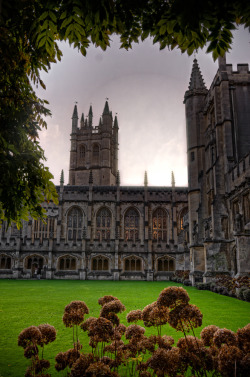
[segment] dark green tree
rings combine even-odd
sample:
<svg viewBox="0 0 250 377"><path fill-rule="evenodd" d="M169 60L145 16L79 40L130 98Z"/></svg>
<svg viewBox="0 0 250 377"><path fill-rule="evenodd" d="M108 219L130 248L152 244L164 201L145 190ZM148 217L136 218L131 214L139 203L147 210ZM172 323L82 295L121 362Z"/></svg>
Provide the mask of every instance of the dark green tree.
<svg viewBox="0 0 250 377"><path fill-rule="evenodd" d="M14 0L4 1L0 0L0 73L0 219L6 219L9 223L15 220L19 226L22 219L27 219L29 214L33 217L44 217L41 205L45 195L46 200L57 200L56 190L51 180L52 176L44 165L45 157L38 141L38 131L46 125L43 117L51 114L46 107L47 103L37 97L32 85L45 87L40 78L40 70L48 71L51 65L61 59L62 54L58 46L57 41L67 41L81 52L85 56L90 42L104 50L110 45L110 38L113 33L120 36L121 48L130 49L133 44L152 36L152 43L159 43L160 50L166 48L172 49L177 48L190 55L195 51L206 46L208 52L212 52L214 59L230 50L232 43L232 32L238 24L250 28L250 2L246 0L201 0L55 0Z"/></svg>

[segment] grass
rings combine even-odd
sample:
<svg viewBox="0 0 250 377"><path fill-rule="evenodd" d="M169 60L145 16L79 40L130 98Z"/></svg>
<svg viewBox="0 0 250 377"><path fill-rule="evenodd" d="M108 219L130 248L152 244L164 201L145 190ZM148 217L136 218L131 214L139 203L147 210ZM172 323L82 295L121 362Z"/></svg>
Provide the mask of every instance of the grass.
<svg viewBox="0 0 250 377"><path fill-rule="evenodd" d="M126 311L120 315L121 322L126 324L126 315L130 310L142 309L148 304L156 300L162 289L170 285L180 285L176 283L162 282L131 282L91 281L78 281L8 280L0 280L1 297L0 304L0 377L22 377L29 362L23 357L23 349L17 346L17 339L19 334L23 329L32 325L36 326L42 323L49 323L57 329L57 338L55 342L45 347L45 358L49 359L53 367L49 370L53 377L63 375L54 370L54 357L58 352L67 350L72 347L72 330L63 326L62 319L64 307L73 300L83 300L89 308L90 316L99 316L100 308L97 302L98 298L108 294L117 296L126 307ZM203 327L212 324L235 331L250 322L250 304L233 298L219 295L209 291L200 291L192 287L183 287L188 291L191 303L199 307L203 315ZM183 335L177 332L168 325L165 325L165 334L173 336L176 340ZM86 333L80 333L84 351L88 348L88 338ZM146 334L155 333L154 329L146 329ZM200 334L201 328L196 330L196 335Z"/></svg>

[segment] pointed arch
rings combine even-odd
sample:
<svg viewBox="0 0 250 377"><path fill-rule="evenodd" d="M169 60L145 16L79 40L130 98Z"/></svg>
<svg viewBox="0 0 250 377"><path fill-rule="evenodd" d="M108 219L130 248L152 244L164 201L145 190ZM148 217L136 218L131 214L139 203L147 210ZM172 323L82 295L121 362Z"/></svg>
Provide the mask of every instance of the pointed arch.
<svg viewBox="0 0 250 377"><path fill-rule="evenodd" d="M91 267L92 271L108 271L110 267L110 263L109 258L106 257L102 255L97 255L99 256L92 257L91 262Z"/></svg>
<svg viewBox="0 0 250 377"><path fill-rule="evenodd" d="M168 221L168 214L166 210L160 207L153 212L152 223L152 230L153 240L156 240L157 242L162 241L167 241Z"/></svg>
<svg viewBox="0 0 250 377"><path fill-rule="evenodd" d="M84 219L82 210L78 207L77 206L73 206L68 210L67 215L67 240L70 241L75 241L81 239L83 226L84 224Z"/></svg>
<svg viewBox="0 0 250 377"><path fill-rule="evenodd" d="M125 257L123 261L123 270L129 272L138 272L142 271L142 259L139 257L133 255L131 256Z"/></svg>
<svg viewBox="0 0 250 377"><path fill-rule="evenodd" d="M99 144L95 143L92 146L92 164L95 165L99 165L100 155L100 148Z"/></svg>
<svg viewBox="0 0 250 377"><path fill-rule="evenodd" d="M31 254L33 255L26 256L24 259L24 265L25 269L32 270L35 266L35 268L39 268L41 269L43 268L45 263L45 257L39 254Z"/></svg>
<svg viewBox="0 0 250 377"><path fill-rule="evenodd" d="M175 271L175 259L172 257L170 257L166 255L157 259L157 271L160 272L170 272Z"/></svg>
<svg viewBox="0 0 250 377"><path fill-rule="evenodd" d="M104 207L103 207L97 211L96 216L96 237L100 242L105 241L109 241L110 239L111 230L112 216L111 212L108 208Z"/></svg>
<svg viewBox="0 0 250 377"><path fill-rule="evenodd" d="M188 207L184 207L183 210L182 208L178 214L178 218L177 231L178 236L184 229L184 223L186 222L188 214Z"/></svg>
<svg viewBox="0 0 250 377"><path fill-rule="evenodd" d="M135 242L139 240L139 225L140 217L139 213L136 208L132 207L131 207L126 210L126 211L124 215L124 237L125 241L130 241Z"/></svg>
<svg viewBox="0 0 250 377"><path fill-rule="evenodd" d="M78 164L79 166L83 166L85 164L86 150L85 146L84 144L80 144L78 148Z"/></svg>
<svg viewBox="0 0 250 377"><path fill-rule="evenodd" d="M66 255L59 257L57 263L57 270L61 271L70 270L76 270L76 267L77 261L76 257L75 257L71 255Z"/></svg>
<svg viewBox="0 0 250 377"><path fill-rule="evenodd" d="M55 236L55 218L53 217L47 217L46 221L42 221L41 219L35 220L33 222L33 235L34 239L39 239L41 243L45 238L54 238Z"/></svg>
<svg viewBox="0 0 250 377"><path fill-rule="evenodd" d="M0 257L0 270L8 270L12 268L12 257L6 254L1 254Z"/></svg>

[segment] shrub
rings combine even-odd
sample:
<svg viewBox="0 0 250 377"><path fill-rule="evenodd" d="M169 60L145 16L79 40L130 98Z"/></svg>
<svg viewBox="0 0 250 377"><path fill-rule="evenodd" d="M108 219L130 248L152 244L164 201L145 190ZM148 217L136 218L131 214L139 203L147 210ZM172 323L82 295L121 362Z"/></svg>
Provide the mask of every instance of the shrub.
<svg viewBox="0 0 250 377"><path fill-rule="evenodd" d="M244 300L244 291L249 289L246 287L241 287L238 291L238 295L237 295L239 299Z"/></svg>
<svg viewBox="0 0 250 377"><path fill-rule="evenodd" d="M243 296L245 301L250 302L250 289L247 289L243 290Z"/></svg>
<svg viewBox="0 0 250 377"><path fill-rule="evenodd" d="M202 290L210 290L210 283L197 283L196 285L197 289Z"/></svg>

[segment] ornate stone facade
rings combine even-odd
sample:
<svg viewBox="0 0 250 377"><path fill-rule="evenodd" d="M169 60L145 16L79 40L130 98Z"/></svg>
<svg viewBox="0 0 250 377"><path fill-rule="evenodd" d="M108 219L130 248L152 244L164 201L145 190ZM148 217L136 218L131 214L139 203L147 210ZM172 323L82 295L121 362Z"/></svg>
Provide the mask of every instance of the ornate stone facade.
<svg viewBox="0 0 250 377"><path fill-rule="evenodd" d="M250 161L250 74L247 65L238 65L238 72L233 72L231 66L226 64L225 59L220 59L219 69L209 90L205 86L196 60L194 60L189 88L185 95L184 102L186 107L188 162L188 187L175 187L173 176L171 187L148 187L146 172L143 187L120 186L118 166L118 120L112 116L107 100L98 126L93 127L93 112L91 106L86 121L82 115L78 126L78 112L75 104L72 120L69 185L64 185L63 171L58 188L59 204L43 203L48 215L47 223L33 220L24 223L20 231L13 224L8 230L3 223L0 233L0 278L18 278L75 279L136 280L168 280L175 270L191 270L190 277L193 282L211 280L218 272L235 275L248 274L250 270L250 207L249 203Z"/></svg>

